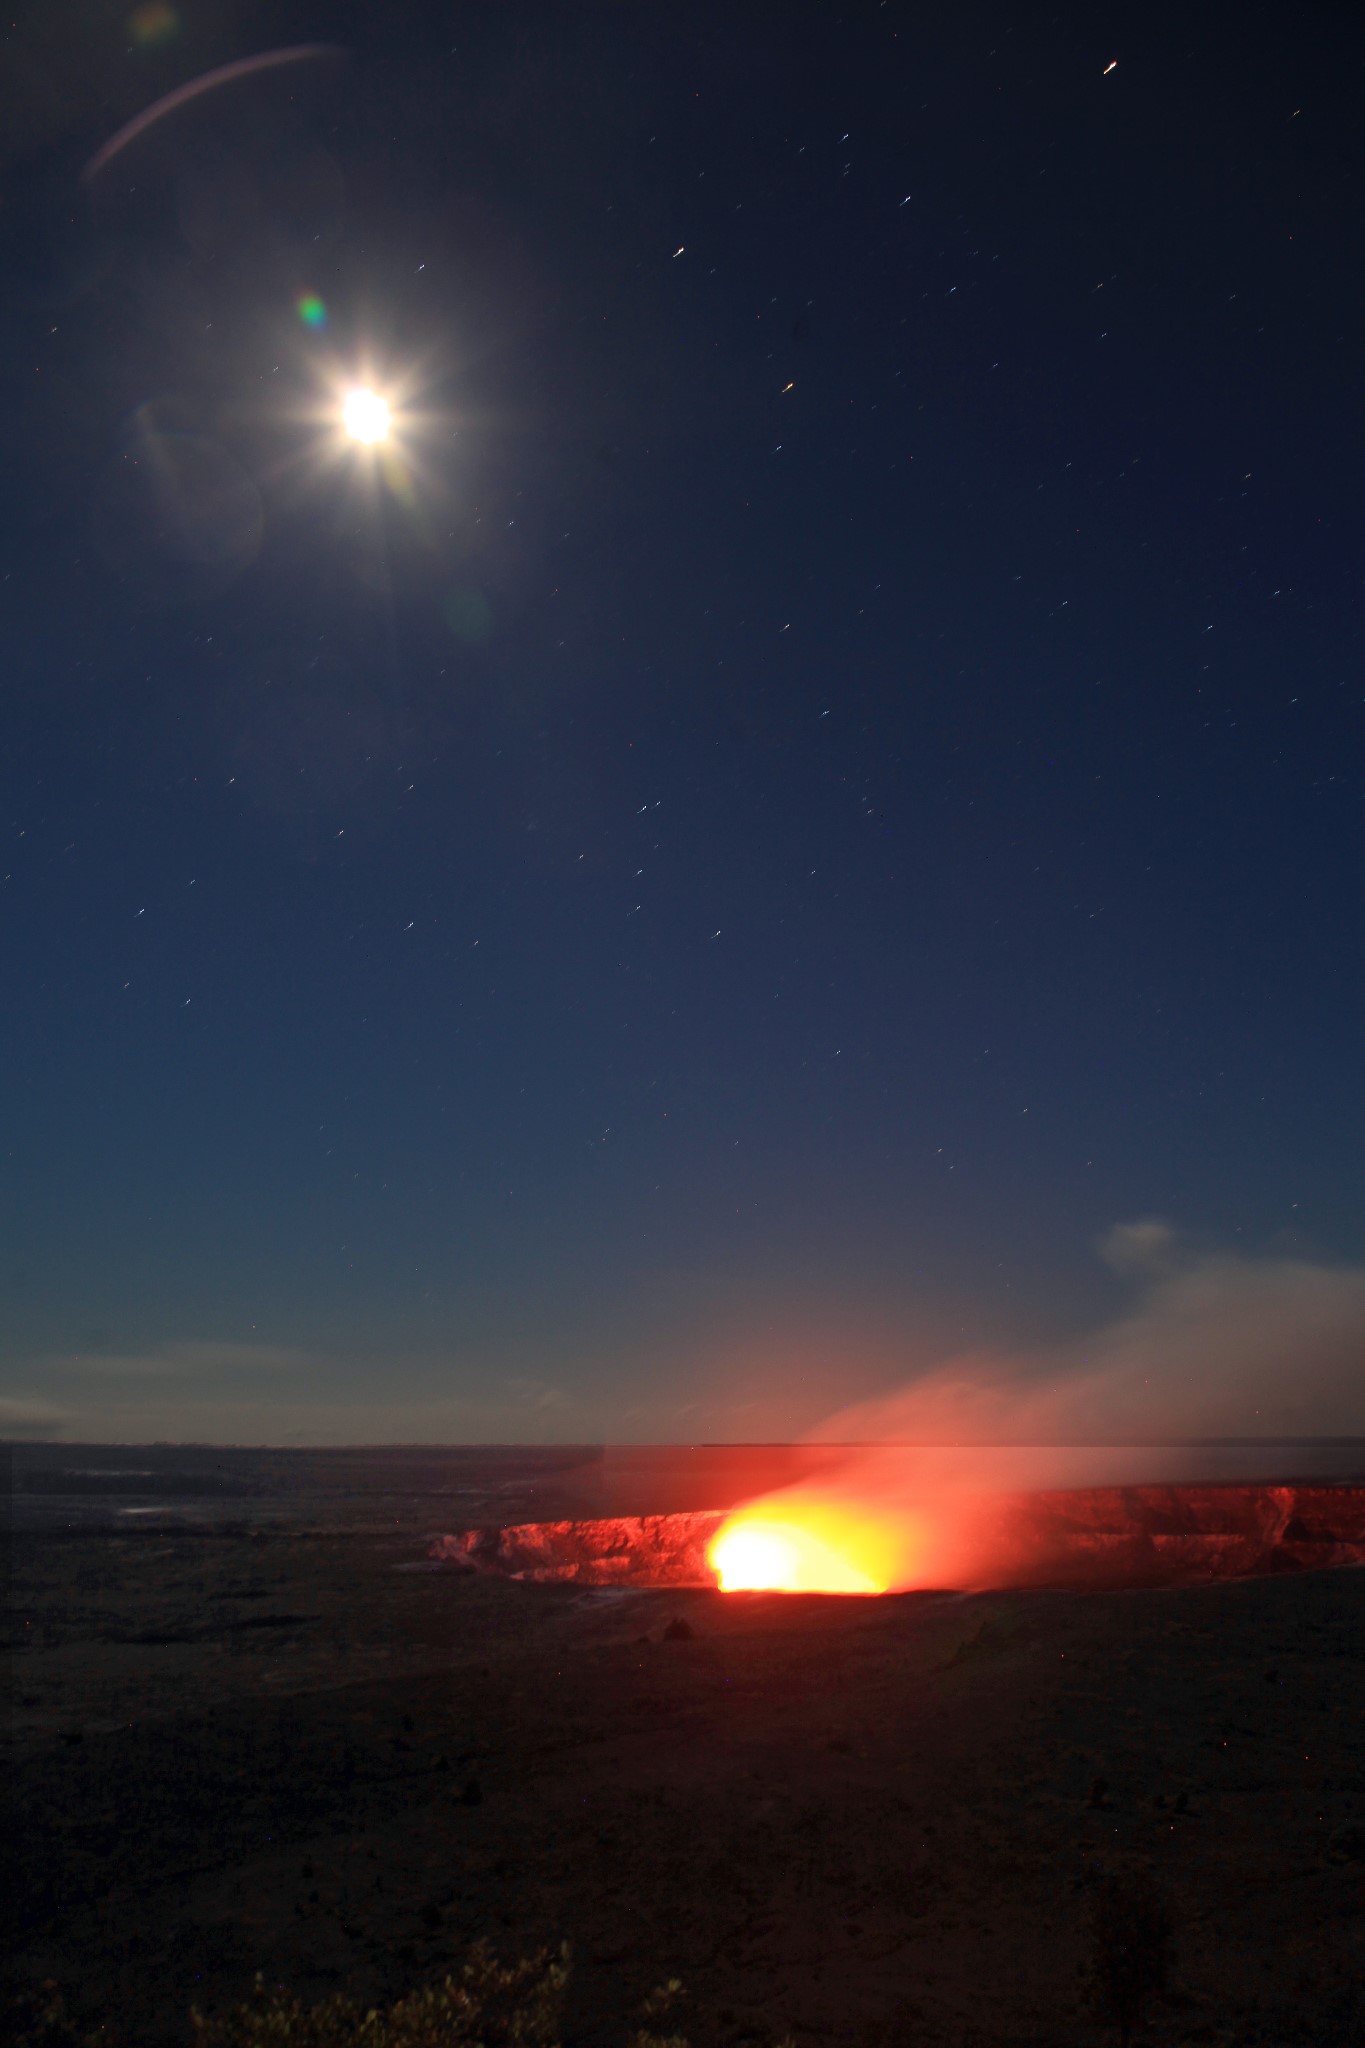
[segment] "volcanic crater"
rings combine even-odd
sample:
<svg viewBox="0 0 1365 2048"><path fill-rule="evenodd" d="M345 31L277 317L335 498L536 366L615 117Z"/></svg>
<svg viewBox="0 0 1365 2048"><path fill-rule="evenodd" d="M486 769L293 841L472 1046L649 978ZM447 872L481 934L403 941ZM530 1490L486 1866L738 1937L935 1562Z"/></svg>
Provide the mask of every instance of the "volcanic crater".
<svg viewBox="0 0 1365 2048"><path fill-rule="evenodd" d="M1365 1485L1152 1484L992 1495L971 1505L989 1567L969 1581L972 1591L991 1585L1118 1589L1207 1582L1365 1563ZM454 1568L538 1583L574 1583L589 1587L714 1587L718 1579L707 1552L729 1516L714 1510L478 1527L436 1537L429 1558ZM775 1515L787 1512L780 1494L767 1504Z"/></svg>

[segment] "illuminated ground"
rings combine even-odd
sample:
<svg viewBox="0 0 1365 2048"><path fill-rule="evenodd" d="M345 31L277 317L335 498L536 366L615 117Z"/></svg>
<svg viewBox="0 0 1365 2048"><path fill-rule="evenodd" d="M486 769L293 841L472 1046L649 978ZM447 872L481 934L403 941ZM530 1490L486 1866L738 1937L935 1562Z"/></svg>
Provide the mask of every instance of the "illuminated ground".
<svg viewBox="0 0 1365 2048"><path fill-rule="evenodd" d="M1365 1573L1350 1570L1162 1592L829 1600L689 1591L603 1593L422 1569L418 1541L269 1536L96 1536L17 1543L15 1772L23 1874L18 1946L23 1970L59 1979L82 2018L135 2022L139 2041L185 2040L185 2008L241 1994L258 1967L310 1994L389 1995L440 1972L482 1932L512 1950L566 1934L579 1957L569 2041L621 2041L628 2007L669 1971L690 1987L692 2041L909 2042L1098 2043L1082 1981L1088 1886L1107 1859L1153 1864L1174 1893L1181 1944L1178 1992L1151 2032L1157 2042L1339 2041L1364 1970Z"/></svg>

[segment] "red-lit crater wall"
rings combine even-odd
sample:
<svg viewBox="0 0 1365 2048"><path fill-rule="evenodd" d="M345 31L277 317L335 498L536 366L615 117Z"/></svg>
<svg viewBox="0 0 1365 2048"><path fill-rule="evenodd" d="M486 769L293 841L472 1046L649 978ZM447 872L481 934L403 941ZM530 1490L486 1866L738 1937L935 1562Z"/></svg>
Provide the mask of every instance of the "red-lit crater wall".
<svg viewBox="0 0 1365 2048"><path fill-rule="evenodd" d="M1085 1588L1160 1586L1365 1563L1365 1486L1147 1486L995 1496L972 1504L976 1551L983 1561L972 1583ZM713 1586L716 1580L706 1561L706 1549L726 1516L712 1512L557 1522L472 1530L436 1538L429 1555L458 1568L527 1580L601 1586Z"/></svg>

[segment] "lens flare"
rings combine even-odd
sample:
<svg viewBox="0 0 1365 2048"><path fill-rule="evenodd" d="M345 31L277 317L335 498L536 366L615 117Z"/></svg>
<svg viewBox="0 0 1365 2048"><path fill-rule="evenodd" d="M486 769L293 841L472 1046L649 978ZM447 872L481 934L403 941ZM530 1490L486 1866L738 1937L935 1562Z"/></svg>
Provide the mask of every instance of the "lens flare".
<svg viewBox="0 0 1365 2048"><path fill-rule="evenodd" d="M796 1522L743 1512L723 1524L706 1553L722 1591L759 1590L872 1595L886 1590L885 1583L853 1561L861 1548L856 1530L849 1531L847 1540Z"/></svg>
<svg viewBox="0 0 1365 2048"><path fill-rule="evenodd" d="M325 303L317 293L302 293L297 296L295 303L298 316L303 325L314 330L324 327L327 322L327 311Z"/></svg>
<svg viewBox="0 0 1365 2048"><path fill-rule="evenodd" d="M107 166L149 130L184 107L243 80L288 67L340 61L346 53L334 45L314 44L284 48L233 61L179 86L131 119L93 155L82 172L82 182L90 186ZM153 3L140 13L150 19L152 45L174 33L179 21L173 8ZM136 15L129 29L137 37ZM148 32L144 27L140 40L146 41Z"/></svg>
<svg viewBox="0 0 1365 2048"><path fill-rule="evenodd" d="M146 0L146 4L138 6L129 18L128 28L135 44L142 48L154 48L171 40L179 32L180 22L176 9L165 0Z"/></svg>
<svg viewBox="0 0 1365 2048"><path fill-rule="evenodd" d="M353 439L365 445L374 445L384 442L388 437L391 424L391 414L388 402L372 389L362 386L347 393L342 405L342 422L346 432Z"/></svg>

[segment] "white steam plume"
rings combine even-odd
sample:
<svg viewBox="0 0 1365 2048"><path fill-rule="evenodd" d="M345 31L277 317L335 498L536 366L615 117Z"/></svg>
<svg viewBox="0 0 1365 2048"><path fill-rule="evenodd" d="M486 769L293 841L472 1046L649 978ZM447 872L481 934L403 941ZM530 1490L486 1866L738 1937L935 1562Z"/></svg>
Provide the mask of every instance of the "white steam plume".
<svg viewBox="0 0 1365 2048"><path fill-rule="evenodd" d="M1116 1227L1100 1246L1108 1262L1124 1275L1141 1275L1142 1293L1133 1309L1088 1337L1045 1351L1017 1354L981 1353L943 1363L896 1393L857 1404L829 1417L812 1435L815 1441L963 1445L1151 1445L1191 1439L1365 1436L1365 1269L1278 1258L1248 1259L1230 1255L1182 1257L1167 1225L1148 1221Z"/></svg>

